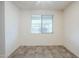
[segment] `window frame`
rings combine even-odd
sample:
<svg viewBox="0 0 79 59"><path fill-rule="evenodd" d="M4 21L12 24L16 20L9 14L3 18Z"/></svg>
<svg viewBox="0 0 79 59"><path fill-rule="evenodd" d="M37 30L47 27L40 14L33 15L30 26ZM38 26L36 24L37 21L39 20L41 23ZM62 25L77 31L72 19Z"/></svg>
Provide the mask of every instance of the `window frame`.
<svg viewBox="0 0 79 59"><path fill-rule="evenodd" d="M39 33L32 33L32 15L31 18L31 33L34 34L53 34L53 15L40 15L41 17L41 32ZM43 28L42 23L43 25L42 21L43 23L42 17L44 16L51 16L52 18L52 32L48 32L44 33L42 31L42 26Z"/></svg>

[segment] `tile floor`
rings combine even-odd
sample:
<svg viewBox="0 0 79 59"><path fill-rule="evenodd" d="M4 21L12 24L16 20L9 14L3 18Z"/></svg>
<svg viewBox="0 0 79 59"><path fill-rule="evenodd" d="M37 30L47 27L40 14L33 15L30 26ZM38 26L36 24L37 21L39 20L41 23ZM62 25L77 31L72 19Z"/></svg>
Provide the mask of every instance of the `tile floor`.
<svg viewBox="0 0 79 59"><path fill-rule="evenodd" d="M77 56L76 56L65 48L66 47L60 46L21 46L13 52L9 57L10 58L77 58Z"/></svg>

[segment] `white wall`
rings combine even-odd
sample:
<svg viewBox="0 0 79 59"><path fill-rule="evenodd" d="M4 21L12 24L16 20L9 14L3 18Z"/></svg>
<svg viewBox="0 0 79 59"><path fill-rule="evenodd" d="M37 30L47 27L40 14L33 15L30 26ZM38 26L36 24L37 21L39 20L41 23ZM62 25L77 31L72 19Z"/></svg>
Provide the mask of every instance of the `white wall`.
<svg viewBox="0 0 79 59"><path fill-rule="evenodd" d="M70 50L72 52L78 56L79 56L79 2L74 2L64 10L64 20L63 17L63 11L53 10L28 10L30 11L26 10L19 11L16 6L15 6L11 3L9 2L5 2L5 38L6 44L5 42L6 50L6 56L10 55L19 45L25 45L30 46L34 45L32 46L39 45L61 45L65 44L63 45ZM32 34L31 31L31 15L37 15L35 14L39 15L37 14L48 15L53 15L53 33L51 34ZM19 14L20 11L20 16ZM63 41L64 39L64 43Z"/></svg>
<svg viewBox="0 0 79 59"><path fill-rule="evenodd" d="M18 37L18 29L19 15L19 11L16 6L15 6L10 2L5 2L5 40L6 52L6 56L9 56L19 45L19 43L18 40L19 42Z"/></svg>
<svg viewBox="0 0 79 59"><path fill-rule="evenodd" d="M75 54L79 57L79 2L74 2L64 10L64 26L65 32L64 30L65 34L65 42L64 40L65 45L64 43L65 47L66 47Z"/></svg>
<svg viewBox="0 0 79 59"><path fill-rule="evenodd" d="M20 28L19 35L20 33L19 37L21 45L28 45L26 46L31 45L62 45L63 37L63 24L62 26L63 22L63 17L62 19L63 14L62 11L58 11L48 10L34 10L24 11L24 9L21 13L20 17L21 17L20 19L19 30ZM31 31L31 20L32 22L31 17L33 15L37 15L35 14L40 15L38 14L47 15L53 15L53 33L51 34L32 34Z"/></svg>
<svg viewBox="0 0 79 59"><path fill-rule="evenodd" d="M28 45L26 46L32 45L30 46L35 45L33 46L38 45L61 45L65 44L63 45L70 50L72 52L78 56L79 56L79 35L78 37L79 33L79 2L75 2L73 3L68 7L64 10L64 20L63 19L63 13L62 11L50 10L31 10L27 11L29 10L25 11L26 10L19 11L16 6L15 7L12 3L8 2L5 2L5 39L4 41L4 27L3 29L4 20L2 20L4 17L3 18L3 13L2 13L4 10L2 8L4 7L1 7L2 4L3 6L3 2L0 2L0 20L1 18L0 23L0 29L1 27L0 32L0 55L4 55L4 54L6 51L6 56L8 56L20 45ZM34 14L52 15L53 15L53 33L51 34L32 34L31 31L31 15L35 15ZM63 30L64 27L64 32ZM63 41L64 38L64 43ZM64 21L64 23L62 22ZM65 38L63 37L65 36ZM6 45L6 49L5 47ZM64 34L65 32L65 35ZM5 48L5 51L4 50Z"/></svg>
<svg viewBox="0 0 79 59"><path fill-rule="evenodd" d="M4 2L0 1L0 57L4 57L5 53L5 39L4 26Z"/></svg>

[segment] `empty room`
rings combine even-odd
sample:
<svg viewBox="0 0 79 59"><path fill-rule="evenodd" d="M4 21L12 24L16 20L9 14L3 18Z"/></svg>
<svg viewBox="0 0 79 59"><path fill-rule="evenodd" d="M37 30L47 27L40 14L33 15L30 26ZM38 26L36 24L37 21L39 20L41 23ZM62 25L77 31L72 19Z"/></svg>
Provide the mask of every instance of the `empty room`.
<svg viewBox="0 0 79 59"><path fill-rule="evenodd" d="M78 58L79 56L79 1L0 1L0 57L3 58Z"/></svg>

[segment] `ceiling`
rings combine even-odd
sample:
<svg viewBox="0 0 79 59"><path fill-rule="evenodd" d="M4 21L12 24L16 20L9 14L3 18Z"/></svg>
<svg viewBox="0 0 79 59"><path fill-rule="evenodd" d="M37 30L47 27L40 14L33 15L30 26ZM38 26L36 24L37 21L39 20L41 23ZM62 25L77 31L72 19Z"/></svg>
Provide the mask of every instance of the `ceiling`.
<svg viewBox="0 0 79 59"><path fill-rule="evenodd" d="M12 3L14 4L21 9L26 10L38 10L42 9L47 10L62 10L66 7L72 2L70 1L13 1Z"/></svg>

